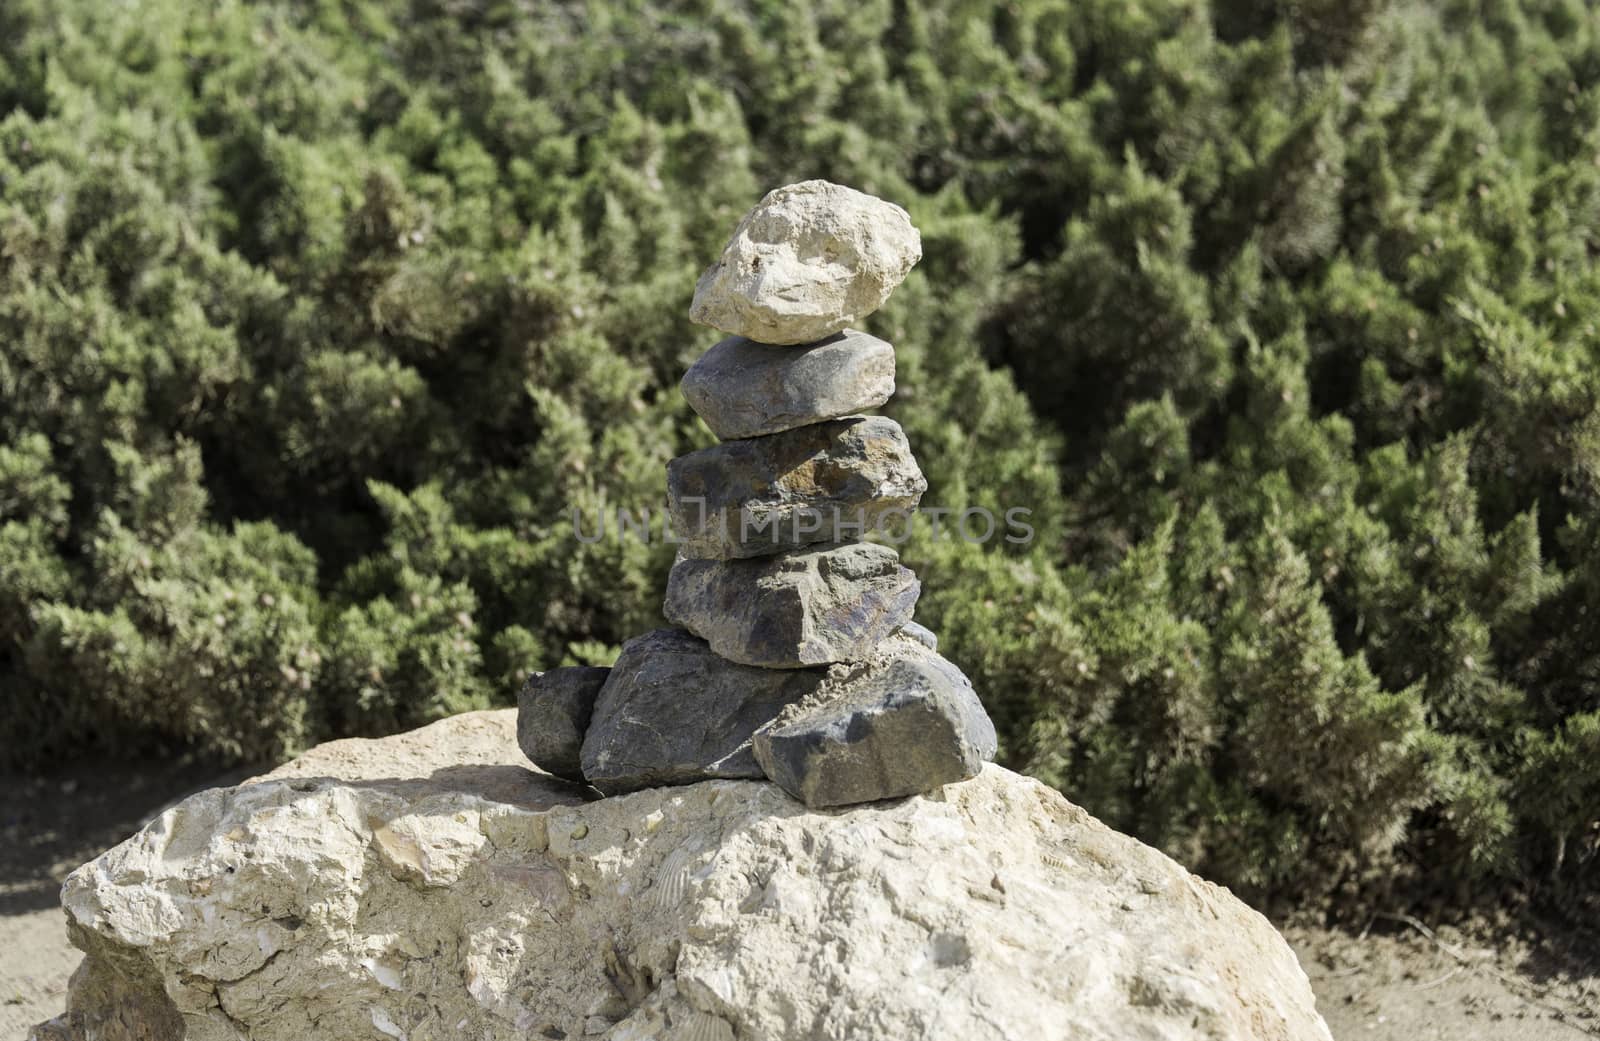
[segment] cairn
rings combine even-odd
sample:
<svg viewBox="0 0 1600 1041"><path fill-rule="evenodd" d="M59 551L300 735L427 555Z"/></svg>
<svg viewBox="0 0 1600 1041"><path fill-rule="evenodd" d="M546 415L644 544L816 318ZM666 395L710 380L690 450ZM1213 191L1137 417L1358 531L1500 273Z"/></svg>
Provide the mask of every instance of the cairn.
<svg viewBox="0 0 1600 1041"><path fill-rule="evenodd" d="M903 208L825 181L807 181L774 190L740 223L728 245L697 286L690 317L729 334L689 368L680 385L689 403L722 443L677 458L668 465L669 513L681 550L669 578L664 615L677 628L657 630L627 642L613 668L556 669L530 679L519 696L519 742L540 768L612 793L713 778L768 778L810 806L837 806L914 794L974 776L995 751L995 732L966 676L938 654L935 636L912 620L921 585L892 548L866 540L875 529L908 521L927 485L898 423L862 413L882 405L894 394L895 358L892 345L849 327L880 307L921 256L920 238Z"/></svg>

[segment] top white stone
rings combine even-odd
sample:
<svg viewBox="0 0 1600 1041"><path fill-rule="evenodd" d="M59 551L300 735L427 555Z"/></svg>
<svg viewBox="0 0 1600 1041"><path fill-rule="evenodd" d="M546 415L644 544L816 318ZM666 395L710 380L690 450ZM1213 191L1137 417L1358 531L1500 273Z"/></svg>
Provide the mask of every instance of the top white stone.
<svg viewBox="0 0 1600 1041"><path fill-rule="evenodd" d="M699 279L690 313L694 322L761 343L784 345L810 343L839 332L880 308L922 256L920 236L904 209L887 201L823 180L808 180L772 190L741 222L719 259Z"/></svg>

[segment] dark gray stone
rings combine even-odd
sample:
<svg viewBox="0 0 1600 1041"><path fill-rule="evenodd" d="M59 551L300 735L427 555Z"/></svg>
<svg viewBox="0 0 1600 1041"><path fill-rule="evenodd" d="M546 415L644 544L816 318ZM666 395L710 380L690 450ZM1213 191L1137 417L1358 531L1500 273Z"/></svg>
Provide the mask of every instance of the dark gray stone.
<svg viewBox="0 0 1600 1041"><path fill-rule="evenodd" d="M891 344L863 332L848 329L816 344L777 347L736 336L719 342L689 368L679 385L689 404L719 438L724 440L758 437L878 408L893 395L895 388L895 355Z"/></svg>
<svg viewBox="0 0 1600 1041"><path fill-rule="evenodd" d="M518 693L517 737L520 748L529 759L547 773L573 780L584 780L580 764L580 750L596 699L611 670L599 667L564 667L531 676Z"/></svg>
<svg viewBox="0 0 1600 1041"><path fill-rule="evenodd" d="M666 619L707 640L715 653L734 662L768 668L795 668L868 658L882 640L910 621L921 587L912 571L899 565L898 553L882 545L855 543L789 551L775 556L738 560L680 560L671 570L665 604Z"/></svg>
<svg viewBox="0 0 1600 1041"><path fill-rule="evenodd" d="M672 527L684 558L727 559L767 555L813 543L846 541L879 526L902 531L927 485L898 423L883 417L856 417L821 423L763 437L730 441L681 456L668 465L668 494Z"/></svg>
<svg viewBox="0 0 1600 1041"><path fill-rule="evenodd" d="M752 754L751 736L772 721L783 709L813 693L826 677L822 670L769 670L740 665L717 656L705 642L679 629L655 630L627 642L599 696L580 752L584 777L606 794L715 778L759 778L763 775Z"/></svg>
<svg viewBox="0 0 1600 1041"><path fill-rule="evenodd" d="M952 664L918 646L914 652L874 666L838 686L831 695L786 714L755 737L755 755L767 776L810 807L838 806L916 794L975 776L996 751L996 733L969 682Z"/></svg>

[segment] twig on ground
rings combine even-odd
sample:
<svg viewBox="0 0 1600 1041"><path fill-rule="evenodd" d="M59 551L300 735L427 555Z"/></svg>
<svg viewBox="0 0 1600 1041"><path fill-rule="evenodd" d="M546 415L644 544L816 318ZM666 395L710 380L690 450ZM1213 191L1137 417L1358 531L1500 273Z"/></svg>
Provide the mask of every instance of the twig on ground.
<svg viewBox="0 0 1600 1041"><path fill-rule="evenodd" d="M1426 990L1440 985L1462 972L1465 966L1457 965L1444 974L1433 980L1416 986L1410 989L1417 990Z"/></svg>

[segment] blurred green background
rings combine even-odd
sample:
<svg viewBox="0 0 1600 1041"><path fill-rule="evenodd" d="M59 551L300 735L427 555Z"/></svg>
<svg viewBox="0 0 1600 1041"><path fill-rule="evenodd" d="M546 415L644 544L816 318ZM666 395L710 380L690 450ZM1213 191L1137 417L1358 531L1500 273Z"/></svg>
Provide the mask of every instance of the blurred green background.
<svg viewBox="0 0 1600 1041"><path fill-rule="evenodd" d="M659 505L667 459L712 440L675 391L680 372L717 337L685 318L696 277L765 189L822 176L902 203L923 231L926 259L867 328L898 345L901 391L891 404L930 478L929 504L1033 509L1034 544L914 541L903 551L926 585L919 616L975 682L1002 733L1002 760L1252 899L1352 905L1416 883L1463 901L1488 885L1593 894L1600 868L1600 23L1580 0L1015 0L741 0L306 0L291 2L5 0L0 14L0 463L0 761L21 770L82 755L192 752L234 760L276 759L328 736L385 733L469 708L508 703L528 669L607 661L624 639L656 624L671 546L573 540L568 513Z"/></svg>

